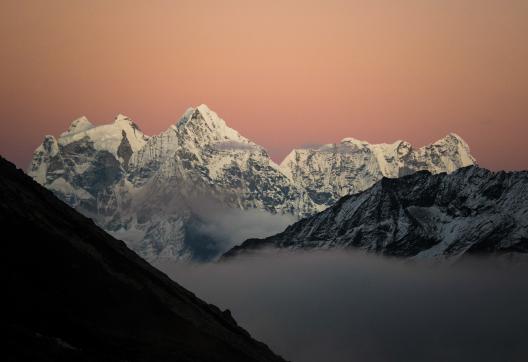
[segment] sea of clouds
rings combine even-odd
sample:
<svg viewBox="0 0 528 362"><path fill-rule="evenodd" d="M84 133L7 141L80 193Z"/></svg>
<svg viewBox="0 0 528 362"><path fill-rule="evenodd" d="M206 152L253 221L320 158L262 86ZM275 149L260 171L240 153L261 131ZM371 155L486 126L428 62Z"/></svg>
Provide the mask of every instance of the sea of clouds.
<svg viewBox="0 0 528 362"><path fill-rule="evenodd" d="M528 354L528 286L526 265L482 260L475 260L453 265L417 264L365 254L341 251L291 252L267 252L219 263L187 264L168 262L156 265L173 279L205 300L231 312L239 324L286 359L299 362L392 361L526 361Z"/></svg>

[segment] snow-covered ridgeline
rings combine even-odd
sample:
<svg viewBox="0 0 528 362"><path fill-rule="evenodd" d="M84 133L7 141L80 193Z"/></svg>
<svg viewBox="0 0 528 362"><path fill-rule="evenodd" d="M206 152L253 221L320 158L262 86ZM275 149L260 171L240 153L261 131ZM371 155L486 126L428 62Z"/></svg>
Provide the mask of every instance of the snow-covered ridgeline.
<svg viewBox="0 0 528 362"><path fill-rule="evenodd" d="M226 253L226 258L263 248L306 249L326 249L335 248L358 249L392 256L455 261L464 256L473 255L495 255L526 259L528 254L528 172L492 172L473 165L457 170L450 174L442 173L435 175L425 171L394 179L384 178L366 191L343 197L334 205L319 213L295 223L282 232L264 239L250 239Z"/></svg>
<svg viewBox="0 0 528 362"><path fill-rule="evenodd" d="M374 145L348 138L335 145L326 145L316 149L294 150L279 166L273 162L265 150L226 125L225 121L204 104L187 110L178 122L159 135L147 136L126 116L120 115L110 124L95 126L84 117L74 120L69 129L57 138L48 135L35 151L28 173L41 184L52 190L65 201L93 219L106 230L125 241L135 250L150 260L162 257L177 259L186 258L208 258L224 250L213 250L218 243L215 235L201 235L205 218L197 210L197 205L212 204L228 209L257 209L273 214L304 216L323 210L343 195L364 190L384 176L395 177L425 169L435 173L453 170L474 163L467 146L461 138L452 134L429 146L415 150L407 143L401 141L390 145ZM206 248L195 241L210 238Z"/></svg>
<svg viewBox="0 0 528 362"><path fill-rule="evenodd" d="M295 149L286 157L280 165L281 170L298 186L306 190L321 210L335 203L340 197L365 190L383 177L395 178L422 170L427 170L433 173L452 172L459 168L475 164L475 159L471 156L468 145L457 135L452 133L434 143L415 150L409 143L402 141L397 141L391 144L373 144L347 137L337 144L329 144L316 148Z"/></svg>

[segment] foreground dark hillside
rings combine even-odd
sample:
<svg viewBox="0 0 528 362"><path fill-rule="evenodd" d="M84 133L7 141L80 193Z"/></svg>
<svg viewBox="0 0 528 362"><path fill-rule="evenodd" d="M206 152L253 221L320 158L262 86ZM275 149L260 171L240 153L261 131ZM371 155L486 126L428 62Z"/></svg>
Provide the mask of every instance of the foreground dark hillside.
<svg viewBox="0 0 528 362"><path fill-rule="evenodd" d="M50 361L66 360L93 361L283 361L263 344L252 339L231 317L228 311L222 312L216 307L202 301L151 266L126 247L124 243L113 238L100 229L90 220L73 210L4 159L0 157L0 224L2 228L2 284L4 305L2 318L7 336L7 360L27 360Z"/></svg>

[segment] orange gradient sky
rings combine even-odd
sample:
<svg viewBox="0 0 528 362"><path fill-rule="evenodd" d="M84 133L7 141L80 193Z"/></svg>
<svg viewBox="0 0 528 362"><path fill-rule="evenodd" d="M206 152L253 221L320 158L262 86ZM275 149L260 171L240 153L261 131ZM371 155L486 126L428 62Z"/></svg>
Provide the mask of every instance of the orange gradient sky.
<svg viewBox="0 0 528 362"><path fill-rule="evenodd" d="M482 166L493 169L528 169L528 0L308 0L258 1L244 0L142 1L82 0L46 1L1 0L0 5L0 153L24 168L45 134L59 135L78 116L85 115L95 124L111 121L118 112L133 118L147 134L159 133L175 122L189 106L206 103L239 132L265 147L276 161L280 161L292 148L304 145L336 142L348 136L375 142L391 142L402 138L418 146L432 142L450 132L457 132L468 142L474 155Z"/></svg>

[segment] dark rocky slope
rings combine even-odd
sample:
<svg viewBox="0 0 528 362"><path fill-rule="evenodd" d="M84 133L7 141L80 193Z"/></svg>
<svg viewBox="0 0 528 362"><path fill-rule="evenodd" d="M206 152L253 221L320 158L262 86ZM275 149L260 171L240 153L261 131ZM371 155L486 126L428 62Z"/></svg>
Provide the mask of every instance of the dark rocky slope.
<svg viewBox="0 0 528 362"><path fill-rule="evenodd" d="M523 253L528 253L528 172L493 172L471 165L449 174L444 173L433 175L425 171L397 179L384 178L369 189L360 193L343 197L335 205L320 213L302 220L290 226L283 232L265 239L251 239L225 253L224 258L234 256L248 251L267 247L295 249L328 248L357 248L390 256L444 259L456 259L463 255L485 254L489 255Z"/></svg>
<svg viewBox="0 0 528 362"><path fill-rule="evenodd" d="M252 339L248 333L237 325L229 313L202 301L151 266L120 242L108 235L91 221L60 201L51 193L4 159L0 158L0 223L2 230L2 285L4 306L2 310L3 329L7 334L3 360L18 361L34 360L46 361L283 361L263 344Z"/></svg>

